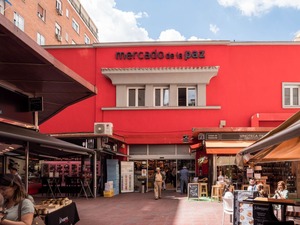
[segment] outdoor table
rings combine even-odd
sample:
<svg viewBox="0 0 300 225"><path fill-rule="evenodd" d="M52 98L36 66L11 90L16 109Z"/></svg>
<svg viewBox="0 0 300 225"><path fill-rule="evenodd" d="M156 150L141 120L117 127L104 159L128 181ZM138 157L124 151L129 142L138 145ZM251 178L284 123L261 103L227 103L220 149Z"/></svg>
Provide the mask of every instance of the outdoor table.
<svg viewBox="0 0 300 225"><path fill-rule="evenodd" d="M254 199L245 199L244 202L251 203L253 203L253 207L255 205L267 205L269 208L269 213L273 218L275 217L274 212L272 205L281 205L281 219L282 221L286 221L286 209L288 205L295 206L300 205L300 202L295 201L291 199L284 199L266 198L258 197ZM254 211L253 213L255 213ZM255 207L254 208L255 210Z"/></svg>
<svg viewBox="0 0 300 225"><path fill-rule="evenodd" d="M72 203L54 211L50 213L45 216L45 221L46 225L55 225L62 224L71 225L75 224L80 220L79 217L76 205L73 201Z"/></svg>

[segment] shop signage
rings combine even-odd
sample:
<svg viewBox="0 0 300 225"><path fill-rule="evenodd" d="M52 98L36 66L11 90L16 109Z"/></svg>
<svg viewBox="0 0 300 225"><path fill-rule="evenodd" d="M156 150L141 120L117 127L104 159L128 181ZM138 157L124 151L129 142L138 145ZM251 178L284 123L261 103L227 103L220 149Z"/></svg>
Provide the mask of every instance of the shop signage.
<svg viewBox="0 0 300 225"><path fill-rule="evenodd" d="M116 60L154 60L171 59L169 60L176 59L184 60L186 61L190 59L204 59L205 57L205 51L203 50L195 50L189 51L191 50L186 50L182 52L167 52L161 51L154 49L156 50L150 51L138 51L140 52L135 51L125 52L116 52L115 56Z"/></svg>
<svg viewBox="0 0 300 225"><path fill-rule="evenodd" d="M206 133L205 136L206 136L206 140L246 140L254 140L254 141L259 139L265 135L265 133Z"/></svg>

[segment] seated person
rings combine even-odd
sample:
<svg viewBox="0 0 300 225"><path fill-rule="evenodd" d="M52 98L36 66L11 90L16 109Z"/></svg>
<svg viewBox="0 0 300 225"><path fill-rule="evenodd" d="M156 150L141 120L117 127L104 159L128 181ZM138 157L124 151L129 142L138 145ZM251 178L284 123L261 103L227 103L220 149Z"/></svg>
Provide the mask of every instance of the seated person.
<svg viewBox="0 0 300 225"><path fill-rule="evenodd" d="M264 187L262 183L261 183L256 186L257 188L258 193L258 197L268 197L267 193L264 191Z"/></svg>
<svg viewBox="0 0 300 225"><path fill-rule="evenodd" d="M257 190L256 185L256 181L252 178L250 178L249 183L249 187L248 185L247 191L256 191Z"/></svg>
<svg viewBox="0 0 300 225"><path fill-rule="evenodd" d="M276 188L275 193L273 197L271 198L280 199L287 199L288 197L288 190L286 188L285 182L283 181L279 181L277 184L277 190ZM280 218L281 220L280 215L278 212L280 209L281 211L281 205L273 205L274 211L277 218L278 216L279 220Z"/></svg>
<svg viewBox="0 0 300 225"><path fill-rule="evenodd" d="M222 171L221 170L219 171L218 182L216 183L224 183L224 176L222 175Z"/></svg>
<svg viewBox="0 0 300 225"><path fill-rule="evenodd" d="M280 199L287 199L288 197L288 190L286 188L285 182L283 181L279 181L277 184L277 188L273 197L273 198Z"/></svg>
<svg viewBox="0 0 300 225"><path fill-rule="evenodd" d="M233 193L233 189L231 185L230 184L226 184L224 185L223 194L223 198L231 198L233 199L234 197L232 191Z"/></svg>

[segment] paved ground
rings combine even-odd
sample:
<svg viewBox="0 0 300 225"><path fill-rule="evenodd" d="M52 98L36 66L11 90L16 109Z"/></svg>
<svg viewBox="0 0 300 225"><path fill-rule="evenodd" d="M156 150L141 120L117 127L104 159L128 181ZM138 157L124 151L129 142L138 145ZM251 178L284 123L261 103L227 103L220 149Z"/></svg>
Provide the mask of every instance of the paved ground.
<svg viewBox="0 0 300 225"><path fill-rule="evenodd" d="M163 198L155 201L153 192L144 193L124 193L109 198L97 197L96 199L80 197L69 197L76 203L80 218L80 221L75 225L215 225L222 224L222 216L223 208L222 203L204 198L200 200L192 200L173 191L163 191ZM229 219L229 215L225 215L225 225L230 225ZM42 198L34 197L37 203Z"/></svg>

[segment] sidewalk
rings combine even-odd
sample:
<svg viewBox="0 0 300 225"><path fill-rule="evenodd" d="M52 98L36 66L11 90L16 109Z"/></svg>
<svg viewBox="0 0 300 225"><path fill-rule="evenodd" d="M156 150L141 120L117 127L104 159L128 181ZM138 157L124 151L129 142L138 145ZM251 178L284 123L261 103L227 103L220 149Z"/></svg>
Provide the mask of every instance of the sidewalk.
<svg viewBox="0 0 300 225"><path fill-rule="evenodd" d="M80 197L70 198L76 203L79 214L80 220L76 225L217 225L222 223L223 208L222 203L215 201L211 202L208 198L204 198L201 200L193 200L183 196L173 191L163 191L162 198L163 199L155 200L153 192L145 193L123 193L109 198L97 197L96 199ZM229 215L225 215L225 221L224 225L230 225L229 219ZM41 197L36 198L37 203Z"/></svg>

